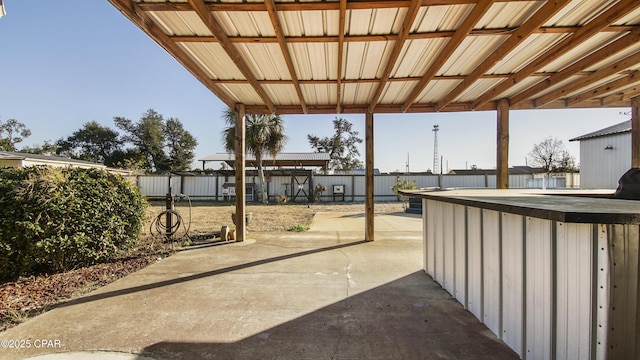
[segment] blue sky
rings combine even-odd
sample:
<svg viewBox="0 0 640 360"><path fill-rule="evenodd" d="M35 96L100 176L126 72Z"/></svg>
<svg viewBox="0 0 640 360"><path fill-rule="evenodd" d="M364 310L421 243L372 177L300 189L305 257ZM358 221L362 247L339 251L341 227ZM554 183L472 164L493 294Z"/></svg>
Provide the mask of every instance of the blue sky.
<svg viewBox="0 0 640 360"><path fill-rule="evenodd" d="M30 0L3 0L8 15L0 19L0 120L16 119L32 130L32 136L19 145L37 145L46 140L54 141L68 136L92 120L115 129L112 117L123 116L135 121L148 109L152 108L166 117L178 118L189 132L197 137L196 159L217 152L224 152L220 134L224 126L221 116L225 105L219 100L167 53L122 15L106 0L76 0L54 1ZM375 144L374 165L382 171L404 170L409 156L410 171L422 171L433 168L433 124L439 124L438 145L445 169L461 169L475 165L481 168L495 168L496 148L496 112L488 111L465 113L383 114L374 117ZM579 145L569 139L628 119L628 108L603 109L511 111L509 166L522 165L534 145L549 136L557 137L579 162ZM364 139L364 115L304 115L295 116L285 115L286 132L290 139L285 152L311 152L306 135L328 136L333 133L332 120L338 116L348 119ZM364 161L364 144L360 150Z"/></svg>

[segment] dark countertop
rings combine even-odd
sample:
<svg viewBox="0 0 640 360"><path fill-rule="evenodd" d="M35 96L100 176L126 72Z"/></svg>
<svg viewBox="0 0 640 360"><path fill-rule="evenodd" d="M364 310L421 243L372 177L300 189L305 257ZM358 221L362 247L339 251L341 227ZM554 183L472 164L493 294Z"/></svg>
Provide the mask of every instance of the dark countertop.
<svg viewBox="0 0 640 360"><path fill-rule="evenodd" d="M603 198L607 194L602 191L567 190L512 189L506 190L484 189L453 189L449 190L426 189L422 190L409 190L400 192L407 196L423 198L515 214L572 223L623 224L640 224L640 201Z"/></svg>

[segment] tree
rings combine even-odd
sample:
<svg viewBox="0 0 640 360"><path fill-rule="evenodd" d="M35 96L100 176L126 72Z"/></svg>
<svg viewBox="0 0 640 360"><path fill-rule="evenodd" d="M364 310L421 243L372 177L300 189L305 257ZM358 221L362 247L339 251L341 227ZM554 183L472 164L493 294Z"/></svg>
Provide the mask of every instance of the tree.
<svg viewBox="0 0 640 360"><path fill-rule="evenodd" d="M245 139L247 151L254 154L258 166L258 170L260 185L260 194L263 204L268 203L263 166L263 158L268 154L274 157L283 150L288 138L284 132L284 120L280 115L270 114L247 114L245 117L246 130ZM235 151L235 134L236 114L233 109L227 108L224 113L223 117L228 127L223 130L222 135L226 150L230 152Z"/></svg>
<svg viewBox="0 0 640 360"><path fill-rule="evenodd" d="M307 137L310 145L316 152L326 152L330 154L330 159L329 168L336 170L350 170L364 167L363 164L358 158L360 153L356 145L364 141L356 135L359 133L353 129L353 125L345 119L336 117L333 121L335 131L333 136L321 138L317 136L309 134Z"/></svg>
<svg viewBox="0 0 640 360"><path fill-rule="evenodd" d="M58 146L56 143L52 143L50 140L46 140L40 145L36 145L28 147L21 147L20 152L32 154L46 155L50 156L54 156L58 155Z"/></svg>
<svg viewBox="0 0 640 360"><path fill-rule="evenodd" d="M571 172L576 170L574 157L565 149L561 140L552 137L548 137L541 142L535 145L529 155L531 164L544 169L546 173L555 172Z"/></svg>
<svg viewBox="0 0 640 360"><path fill-rule="evenodd" d="M194 157L195 157L194 150L197 145L197 140L186 130L184 128L181 122L175 118L169 118L165 124L166 145L168 150L168 156L170 164L172 164L172 168L185 170L190 168Z"/></svg>
<svg viewBox="0 0 640 360"><path fill-rule="evenodd" d="M9 151L16 151L16 144L22 142L23 140L31 135L31 131L22 123L14 119L10 119L3 123L0 119L0 150Z"/></svg>
<svg viewBox="0 0 640 360"><path fill-rule="evenodd" d="M117 166L118 161L121 160L121 148L124 143L118 132L99 124L95 120L84 124L83 128L75 132L65 140L58 140L59 152L73 158L104 164L108 166Z"/></svg>
<svg viewBox="0 0 640 360"><path fill-rule="evenodd" d="M197 144L197 140L187 131L183 127L180 121L176 118L170 118L165 121L162 115L150 108L140 119L137 123L122 117L114 117L115 126L127 133L123 136L123 140L132 144L136 150L129 153L142 157L143 168L157 172L188 170L194 156L193 152Z"/></svg>

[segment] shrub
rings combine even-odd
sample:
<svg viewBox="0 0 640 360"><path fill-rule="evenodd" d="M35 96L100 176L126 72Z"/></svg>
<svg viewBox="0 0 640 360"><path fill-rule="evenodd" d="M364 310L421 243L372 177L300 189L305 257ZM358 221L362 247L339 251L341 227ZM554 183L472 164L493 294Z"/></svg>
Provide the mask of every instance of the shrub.
<svg viewBox="0 0 640 360"><path fill-rule="evenodd" d="M403 195L398 192L401 190L412 190L417 189L417 182L407 179L403 180L398 177L396 183L391 189L401 202L402 201L406 210L409 197Z"/></svg>
<svg viewBox="0 0 640 360"><path fill-rule="evenodd" d="M37 273L61 271L109 260L135 245L142 229L147 202L137 189L120 176L96 169L58 168L40 166L17 169L9 168L0 168L0 281Z"/></svg>

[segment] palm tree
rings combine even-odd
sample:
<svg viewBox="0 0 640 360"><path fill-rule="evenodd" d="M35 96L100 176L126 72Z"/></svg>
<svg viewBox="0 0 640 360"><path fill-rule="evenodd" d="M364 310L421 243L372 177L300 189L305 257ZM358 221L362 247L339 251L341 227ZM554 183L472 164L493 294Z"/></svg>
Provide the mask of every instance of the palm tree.
<svg viewBox="0 0 640 360"><path fill-rule="evenodd" d="M262 162L265 155L270 154L274 157L283 150L288 138L284 133L284 120L280 115L270 114L248 114L245 116L246 126L246 134L245 138L247 151L254 154L258 165L258 172L260 183L260 192L263 204L268 204L268 199L266 189L264 173ZM229 126L222 131L223 141L225 145L225 149L230 152L234 151L235 147L235 134L236 114L233 109L227 108L223 115L225 122Z"/></svg>

